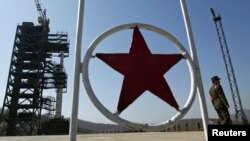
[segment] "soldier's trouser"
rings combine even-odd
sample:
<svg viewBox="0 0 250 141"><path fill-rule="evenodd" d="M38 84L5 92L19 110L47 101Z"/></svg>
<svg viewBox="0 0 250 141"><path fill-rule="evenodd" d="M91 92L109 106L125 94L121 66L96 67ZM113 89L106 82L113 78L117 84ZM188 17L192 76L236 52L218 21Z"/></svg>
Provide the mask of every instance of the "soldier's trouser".
<svg viewBox="0 0 250 141"><path fill-rule="evenodd" d="M227 108L225 107L223 108L216 109L216 111L219 117L220 124L223 125L227 124L231 124L231 120L229 112Z"/></svg>

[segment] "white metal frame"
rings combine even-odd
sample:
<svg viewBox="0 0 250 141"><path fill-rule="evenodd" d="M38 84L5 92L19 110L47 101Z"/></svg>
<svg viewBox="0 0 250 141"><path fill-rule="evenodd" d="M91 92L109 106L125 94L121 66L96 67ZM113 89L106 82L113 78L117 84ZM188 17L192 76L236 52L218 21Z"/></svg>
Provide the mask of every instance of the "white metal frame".
<svg viewBox="0 0 250 141"><path fill-rule="evenodd" d="M105 116L112 121L122 126L132 127L137 129L141 129L149 131L166 129L172 125L186 114L190 108L195 98L196 94L197 83L195 77L196 79L196 74L194 68L195 68L192 60L190 56L186 50L178 40L173 36L169 33L159 28L152 25L141 23L128 23L130 24L125 24L114 27L107 31L103 33L97 38L94 40L88 49L85 56L84 61L83 59L82 72L83 82L88 95L92 102L99 111ZM117 32L128 29L132 29L136 26L137 26L141 29L149 30L153 32L157 33L163 36L170 41L178 48L180 52L184 57L188 65L189 70L191 78L191 86L190 93L188 99L183 108L181 108L179 112L178 112L169 120L167 120L161 123L149 124L141 124L133 122L123 119L117 114L112 113L106 108L105 108L95 95L92 88L90 84L89 75L89 70L88 72L89 66L90 58L92 58L94 49L97 47L100 42L109 36Z"/></svg>
<svg viewBox="0 0 250 141"><path fill-rule="evenodd" d="M206 102L203 85L202 78L200 70L198 58L196 50L195 42L194 41L194 37L192 32L191 23L189 18L188 11L187 9L185 0L180 0L181 7L186 29L190 51L192 59L196 67L195 69L197 76L195 79L197 80L197 88L199 93L198 94L199 101L200 105L201 114L203 123L204 132L206 141L208 141L208 113L207 109Z"/></svg>
<svg viewBox="0 0 250 141"><path fill-rule="evenodd" d="M172 119L172 121L176 121L176 120L181 118L188 110L191 106L191 104L195 98L196 90L197 88L199 91L199 98L200 106L203 122L205 137L206 141L208 141L207 129L208 123L208 115L205 98L203 85L202 83L202 79L200 71L198 59L195 47L191 26L186 5L185 0L180 0L183 16L186 28L191 55L192 59L190 57L180 43L174 38L171 39L178 42L175 42L185 51L181 53L185 53L188 61L189 68L192 66L191 72L193 84L191 88L191 94L189 97L187 102L181 112L176 114ZM77 129L78 106L79 100L79 84L81 64L80 60L81 56L82 33L83 29L84 13L84 6L85 0L78 0L78 10L76 39L75 49L74 72L74 78L72 104L72 110L70 122L69 141L76 141ZM86 60L85 66L88 66L90 56L93 51L95 47L92 46L97 46L101 39L105 37L103 34L104 37L99 36L99 41L97 40L91 47L88 51L89 56L85 56ZM160 123L157 127L171 125L169 120L164 123ZM119 117L111 116L119 120L127 122ZM110 116L112 114L103 106L104 111L108 112ZM93 90L89 84L88 89ZM88 73L88 69L86 69L84 73ZM196 80L198 84L196 89ZM140 126L146 126L144 125L137 125ZM89 81L88 79L84 81ZM97 103L101 104L99 101ZM139 28L143 28L142 26Z"/></svg>

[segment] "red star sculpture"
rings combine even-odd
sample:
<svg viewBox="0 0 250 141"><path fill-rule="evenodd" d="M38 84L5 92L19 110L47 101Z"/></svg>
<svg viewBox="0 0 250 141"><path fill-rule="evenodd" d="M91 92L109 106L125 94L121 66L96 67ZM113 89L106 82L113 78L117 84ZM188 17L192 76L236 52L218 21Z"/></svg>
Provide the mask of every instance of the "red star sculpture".
<svg viewBox="0 0 250 141"><path fill-rule="evenodd" d="M131 104L141 95L147 90L151 92L167 103L174 107L179 112L179 106L176 101L169 86L164 78L164 74L173 66L184 57L180 54L170 54L166 55L160 54L152 54L149 49L144 39L137 26L133 30L133 37L132 44L130 50L128 54L123 53L115 54L107 54L97 53L96 56L107 64L114 69L124 75L124 78L121 91L118 105L117 110L120 113L125 109Z"/></svg>

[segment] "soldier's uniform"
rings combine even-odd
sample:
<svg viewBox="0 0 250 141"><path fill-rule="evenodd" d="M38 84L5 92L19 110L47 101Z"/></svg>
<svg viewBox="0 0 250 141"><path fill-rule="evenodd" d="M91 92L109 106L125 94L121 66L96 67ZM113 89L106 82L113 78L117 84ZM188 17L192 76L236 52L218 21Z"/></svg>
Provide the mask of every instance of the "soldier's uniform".
<svg viewBox="0 0 250 141"><path fill-rule="evenodd" d="M219 121L221 125L230 124L232 123L228 109L229 107L229 105L224 93L222 86L219 84L214 84L214 81L218 81L221 79L217 76L215 76L211 78L211 79L213 83L209 91L211 99L211 101L219 117Z"/></svg>

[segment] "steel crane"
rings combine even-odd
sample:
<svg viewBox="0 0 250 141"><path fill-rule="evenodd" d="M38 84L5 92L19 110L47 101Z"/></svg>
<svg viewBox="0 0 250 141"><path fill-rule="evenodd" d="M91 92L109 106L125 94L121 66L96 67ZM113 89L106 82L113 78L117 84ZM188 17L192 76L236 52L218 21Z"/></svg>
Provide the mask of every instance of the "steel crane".
<svg viewBox="0 0 250 141"><path fill-rule="evenodd" d="M39 1L40 0L35 0L35 2L37 10L38 11L40 16L39 15L38 20L39 24L40 24L44 27L46 27L44 28L48 31L46 32L49 32L49 20L46 16L46 9L42 9L41 5Z"/></svg>

